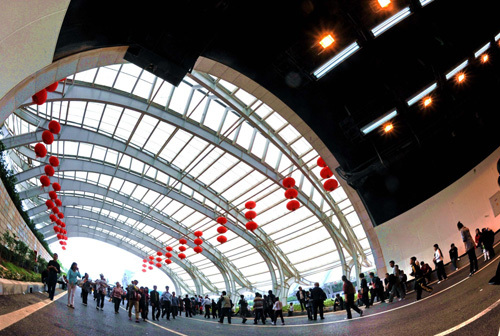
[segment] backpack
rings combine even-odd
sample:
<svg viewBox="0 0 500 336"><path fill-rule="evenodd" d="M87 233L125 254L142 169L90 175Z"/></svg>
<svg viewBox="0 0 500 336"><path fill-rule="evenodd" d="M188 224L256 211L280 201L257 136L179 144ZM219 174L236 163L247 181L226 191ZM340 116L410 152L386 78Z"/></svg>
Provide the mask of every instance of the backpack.
<svg viewBox="0 0 500 336"><path fill-rule="evenodd" d="M133 285L129 287L128 296L129 300L137 300L138 298L138 293L135 286L133 286Z"/></svg>

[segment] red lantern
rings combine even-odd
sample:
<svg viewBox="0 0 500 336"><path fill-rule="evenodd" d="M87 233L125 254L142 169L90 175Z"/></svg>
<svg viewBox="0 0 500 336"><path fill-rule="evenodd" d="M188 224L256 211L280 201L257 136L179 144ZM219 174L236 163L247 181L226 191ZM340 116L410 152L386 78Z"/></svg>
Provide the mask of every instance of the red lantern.
<svg viewBox="0 0 500 336"><path fill-rule="evenodd" d="M57 225L61 226L62 225L62 221L59 219L58 219L55 221Z"/></svg>
<svg viewBox="0 0 500 336"><path fill-rule="evenodd" d="M60 80L59 81L59 82L63 82L66 81L66 77Z"/></svg>
<svg viewBox="0 0 500 336"><path fill-rule="evenodd" d="M60 211L59 210L57 207L53 207L55 208L52 208L52 212L55 214L56 214Z"/></svg>
<svg viewBox="0 0 500 336"><path fill-rule="evenodd" d="M55 227L54 225L54 230L56 233L60 232L60 228L56 225Z"/></svg>
<svg viewBox="0 0 500 336"><path fill-rule="evenodd" d="M158 256L162 256L164 254L160 251L158 251L157 254Z"/></svg>
<svg viewBox="0 0 500 336"><path fill-rule="evenodd" d="M61 219L65 218L64 217L64 214L61 212L60 212L56 215Z"/></svg>
<svg viewBox="0 0 500 336"><path fill-rule="evenodd" d="M41 143L37 143L34 148L36 156L42 158L46 156L47 152L46 146Z"/></svg>
<svg viewBox="0 0 500 336"><path fill-rule="evenodd" d="M288 189L287 189L284 194L287 199L292 199L297 198L298 194L298 191L296 189L292 188Z"/></svg>
<svg viewBox="0 0 500 336"><path fill-rule="evenodd" d="M61 222L60 226L64 228L65 226L66 228L66 224L63 222Z"/></svg>
<svg viewBox="0 0 500 336"><path fill-rule="evenodd" d="M46 89L42 89L42 90L36 93L32 96L32 102L38 105L41 105L45 103L47 99L47 93Z"/></svg>
<svg viewBox="0 0 500 336"><path fill-rule="evenodd" d="M153 267L151 266L148 267L149 270L153 270Z"/></svg>
<svg viewBox="0 0 500 336"><path fill-rule="evenodd" d="M254 201L249 201L245 203L245 208L248 209L254 209L256 206L256 202Z"/></svg>
<svg viewBox="0 0 500 336"><path fill-rule="evenodd" d="M300 205L299 201L295 200L292 200L288 202L286 206L288 210L293 211L297 210L300 206Z"/></svg>
<svg viewBox="0 0 500 336"><path fill-rule="evenodd" d="M49 217L51 220L53 222L57 220L57 217L53 214L52 213Z"/></svg>
<svg viewBox="0 0 500 336"><path fill-rule="evenodd" d="M172 257L172 253L168 252L166 254L165 252L165 257L170 258Z"/></svg>
<svg viewBox="0 0 500 336"><path fill-rule="evenodd" d="M186 251L186 247L184 246L179 246L179 250L182 252Z"/></svg>
<svg viewBox="0 0 500 336"><path fill-rule="evenodd" d="M159 262L155 264L157 265L156 266L159 268L161 268L162 264Z"/></svg>
<svg viewBox="0 0 500 336"><path fill-rule="evenodd" d="M47 200L45 203L48 209L52 209L55 205L53 204L55 203L50 200Z"/></svg>
<svg viewBox="0 0 500 336"><path fill-rule="evenodd" d="M226 218L221 216L222 217L218 217L216 221L217 221L218 224L225 225L227 223L227 219Z"/></svg>
<svg viewBox="0 0 500 336"><path fill-rule="evenodd" d="M157 256L156 261L160 262L161 260L162 262L162 258L158 257Z"/></svg>
<svg viewBox="0 0 500 336"><path fill-rule="evenodd" d="M333 174L329 167L325 167L320 170L320 175L323 179L327 179L333 176Z"/></svg>
<svg viewBox="0 0 500 336"><path fill-rule="evenodd" d="M153 265L155 263L153 262L155 261L151 260L150 259L149 264Z"/></svg>
<svg viewBox="0 0 500 336"><path fill-rule="evenodd" d="M143 269L144 268L148 266L145 264L142 265Z"/></svg>
<svg viewBox="0 0 500 336"><path fill-rule="evenodd" d="M62 250L66 250L66 247L64 246L62 246Z"/></svg>
<svg viewBox="0 0 500 336"><path fill-rule="evenodd" d="M55 134L58 134L60 132L61 128L61 127L60 123L54 120L51 120L48 125L49 131Z"/></svg>
<svg viewBox="0 0 500 336"><path fill-rule="evenodd" d="M295 182L294 178L291 177L287 177L283 179L283 186L288 189L289 188L293 188L295 186Z"/></svg>
<svg viewBox="0 0 500 336"><path fill-rule="evenodd" d="M154 258L154 256L149 256L148 258L151 260L155 259Z"/></svg>
<svg viewBox="0 0 500 336"><path fill-rule="evenodd" d="M143 263L146 263L148 261L145 259L143 259Z"/></svg>
<svg viewBox="0 0 500 336"><path fill-rule="evenodd" d="M227 232L227 228L224 226L220 226L217 228L217 232L220 234L223 234Z"/></svg>
<svg viewBox="0 0 500 336"><path fill-rule="evenodd" d="M54 200L57 199L57 193L54 191L49 191L48 195L49 195L50 198Z"/></svg>
<svg viewBox="0 0 500 336"><path fill-rule="evenodd" d="M166 250L170 252L173 251L173 248L169 246L168 247L167 245Z"/></svg>
<svg viewBox="0 0 500 336"><path fill-rule="evenodd" d="M172 260L168 259L166 259L165 262L167 264L171 264L172 262Z"/></svg>
<svg viewBox="0 0 500 336"><path fill-rule="evenodd" d="M44 175L43 174L40 178L40 183L41 181L42 186L46 187L50 185L50 180L48 176Z"/></svg>
<svg viewBox="0 0 500 336"><path fill-rule="evenodd" d="M199 238L195 238L197 239L193 239L195 240L193 241L195 245L201 245L203 242L203 240Z"/></svg>
<svg viewBox="0 0 500 336"><path fill-rule="evenodd" d="M323 185L325 190L329 192L334 191L339 185L338 181L334 179L329 179L325 181Z"/></svg>
<svg viewBox="0 0 500 336"><path fill-rule="evenodd" d="M182 244L187 244L187 240L183 238L181 238L180 240L179 238L179 243Z"/></svg>
<svg viewBox="0 0 500 336"><path fill-rule="evenodd" d="M248 221L250 222L247 222L245 226L247 230L252 231L252 232L258 228L258 224L257 223L253 221Z"/></svg>
<svg viewBox="0 0 500 336"><path fill-rule="evenodd" d="M62 235L60 234L58 234L56 235L59 240L62 239Z"/></svg>
<svg viewBox="0 0 500 336"><path fill-rule="evenodd" d="M46 91L50 92L54 92L57 89L59 82L56 82L52 84L47 87L46 86Z"/></svg>
<svg viewBox="0 0 500 336"><path fill-rule="evenodd" d="M178 256L181 260L186 258L186 255L183 253L179 253Z"/></svg>
<svg viewBox="0 0 500 336"><path fill-rule="evenodd" d="M257 215L258 214L254 211L252 210L245 212L245 218L249 220L250 220L254 219Z"/></svg>
<svg viewBox="0 0 500 336"><path fill-rule="evenodd" d="M49 145L53 143L54 141L54 137L52 133L50 131L46 130L42 133L42 140L45 144Z"/></svg>
<svg viewBox="0 0 500 336"><path fill-rule="evenodd" d="M192 249L197 253L201 253L203 251L202 247L198 246L196 246Z"/></svg>
<svg viewBox="0 0 500 336"><path fill-rule="evenodd" d="M225 236L221 235L217 237L217 241L222 244L226 242L227 242L227 238Z"/></svg>
<svg viewBox="0 0 500 336"><path fill-rule="evenodd" d="M317 164L319 167L323 167L322 168L327 166L324 160L320 157L317 160Z"/></svg>
<svg viewBox="0 0 500 336"><path fill-rule="evenodd" d="M59 159L57 157L53 156L52 155L49 159L49 163L54 167L60 166L59 165Z"/></svg>
<svg viewBox="0 0 500 336"><path fill-rule="evenodd" d="M61 185L58 183L56 182L52 184L53 189L56 191L60 191L61 189Z"/></svg>
<svg viewBox="0 0 500 336"><path fill-rule="evenodd" d="M58 207L62 206L62 201L59 199L55 199L54 201L55 203Z"/></svg>
<svg viewBox="0 0 500 336"><path fill-rule="evenodd" d="M142 272L146 272L146 269L142 269Z"/></svg>
<svg viewBox="0 0 500 336"><path fill-rule="evenodd" d="M194 236L199 237L200 237L204 234L203 233L202 231L195 231L194 234Z"/></svg>
<svg viewBox="0 0 500 336"><path fill-rule="evenodd" d="M45 173L46 175L51 177L52 176L53 176L55 172L54 168L50 165L46 165L44 168Z"/></svg>

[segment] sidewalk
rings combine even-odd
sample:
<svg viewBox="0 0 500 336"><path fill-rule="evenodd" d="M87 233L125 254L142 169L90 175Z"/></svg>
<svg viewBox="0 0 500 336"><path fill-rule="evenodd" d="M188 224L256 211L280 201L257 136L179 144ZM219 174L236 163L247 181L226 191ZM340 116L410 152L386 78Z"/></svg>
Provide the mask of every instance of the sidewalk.
<svg viewBox="0 0 500 336"><path fill-rule="evenodd" d="M44 288L43 283L39 282L26 282L11 280L4 279L0 279L0 295L24 294L28 293L39 292L43 292Z"/></svg>

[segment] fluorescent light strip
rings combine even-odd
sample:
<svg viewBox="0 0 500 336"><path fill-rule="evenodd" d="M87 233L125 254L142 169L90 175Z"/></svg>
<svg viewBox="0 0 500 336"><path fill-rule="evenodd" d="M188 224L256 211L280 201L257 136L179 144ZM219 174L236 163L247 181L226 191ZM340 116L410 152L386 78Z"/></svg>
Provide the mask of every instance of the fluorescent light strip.
<svg viewBox="0 0 500 336"><path fill-rule="evenodd" d="M423 7L432 2L434 1L432 0L420 0L421 6Z"/></svg>
<svg viewBox="0 0 500 336"><path fill-rule="evenodd" d="M446 79L449 80L451 78L460 71L465 68L468 64L468 60L466 60L454 69L447 74L446 75Z"/></svg>
<svg viewBox="0 0 500 336"><path fill-rule="evenodd" d="M407 7L397 13L374 28L370 31L374 34L375 38L404 19L411 14L410 9L411 8Z"/></svg>
<svg viewBox="0 0 500 336"><path fill-rule="evenodd" d="M365 135L369 133L389 120L393 118L398 114L397 110L394 110L382 116L376 120L362 128L361 130Z"/></svg>
<svg viewBox="0 0 500 336"><path fill-rule="evenodd" d="M318 79L322 77L350 56L360 49L360 48L357 42L354 42L346 48L341 51L336 55L328 61L313 72L313 75Z"/></svg>
<svg viewBox="0 0 500 336"><path fill-rule="evenodd" d="M477 51L476 51L474 55L476 57L474 58L479 58L484 52L490 48L491 44L489 41L488 43L481 48Z"/></svg>
<svg viewBox="0 0 500 336"><path fill-rule="evenodd" d="M408 106L412 106L431 92L435 90L437 87L437 83L435 82L413 97L407 101Z"/></svg>
<svg viewBox="0 0 500 336"><path fill-rule="evenodd" d="M495 41L496 41L500 40L500 33L495 36Z"/></svg>

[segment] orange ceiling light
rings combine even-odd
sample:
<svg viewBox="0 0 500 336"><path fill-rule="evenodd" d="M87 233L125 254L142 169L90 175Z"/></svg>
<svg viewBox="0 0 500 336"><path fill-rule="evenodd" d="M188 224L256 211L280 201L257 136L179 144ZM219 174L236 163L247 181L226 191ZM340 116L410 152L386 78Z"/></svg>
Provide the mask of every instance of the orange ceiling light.
<svg viewBox="0 0 500 336"><path fill-rule="evenodd" d="M423 106L426 107L430 106L432 103L432 99L431 97L427 97L423 99Z"/></svg>
<svg viewBox="0 0 500 336"><path fill-rule="evenodd" d="M385 8L389 6L391 2L390 0L378 0L378 2L381 8Z"/></svg>
<svg viewBox="0 0 500 336"><path fill-rule="evenodd" d="M461 72L457 74L456 80L458 83L462 83L464 82L466 78L465 73Z"/></svg>
<svg viewBox="0 0 500 336"><path fill-rule="evenodd" d="M489 60L489 55L487 54L483 54L481 57L481 62L483 63L487 63Z"/></svg>
<svg viewBox="0 0 500 336"><path fill-rule="evenodd" d="M392 123L387 123L389 124L384 125L383 129L385 133L389 133L390 132L394 129L394 127Z"/></svg>
<svg viewBox="0 0 500 336"><path fill-rule="evenodd" d="M335 42L335 41L331 34L329 34L325 36L320 40L319 44L325 49L327 48Z"/></svg>

